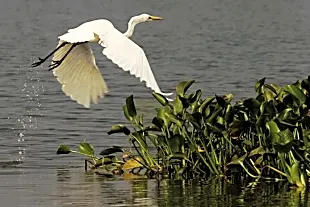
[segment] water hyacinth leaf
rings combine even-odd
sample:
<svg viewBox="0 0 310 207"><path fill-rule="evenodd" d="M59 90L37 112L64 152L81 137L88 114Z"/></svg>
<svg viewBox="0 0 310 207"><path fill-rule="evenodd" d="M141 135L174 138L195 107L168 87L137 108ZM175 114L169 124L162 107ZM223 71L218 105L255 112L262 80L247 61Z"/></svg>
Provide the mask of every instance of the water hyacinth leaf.
<svg viewBox="0 0 310 207"><path fill-rule="evenodd" d="M243 131L244 131L251 126L251 123L249 121L239 120L234 120L230 125L228 130L230 135L230 136L235 137L239 137Z"/></svg>
<svg viewBox="0 0 310 207"><path fill-rule="evenodd" d="M255 160L255 165L260 165L264 160L264 156L262 155Z"/></svg>
<svg viewBox="0 0 310 207"><path fill-rule="evenodd" d="M109 135L117 133L125 133L123 134L128 135L130 134L130 130L125 126L121 124L116 125L112 126L112 128L107 134Z"/></svg>
<svg viewBox="0 0 310 207"><path fill-rule="evenodd" d="M129 114L126 104L125 106L124 104L123 109L124 115L128 121L132 121L133 119Z"/></svg>
<svg viewBox="0 0 310 207"><path fill-rule="evenodd" d="M233 94L228 94L224 96L223 97L226 103L230 103L233 98Z"/></svg>
<svg viewBox="0 0 310 207"><path fill-rule="evenodd" d="M88 143L84 142L82 142L81 144L80 142L79 148L79 152L86 155L90 156L94 156L94 151L93 146Z"/></svg>
<svg viewBox="0 0 310 207"><path fill-rule="evenodd" d="M263 78L256 83L255 86L255 91L259 94L264 92L264 85L266 77Z"/></svg>
<svg viewBox="0 0 310 207"><path fill-rule="evenodd" d="M224 118L220 116L218 116L216 122L219 124L224 126L225 122Z"/></svg>
<svg viewBox="0 0 310 207"><path fill-rule="evenodd" d="M283 120L285 120L289 118L290 116L291 118L291 112L294 110L291 108L287 108L285 109L281 112L278 114L278 119Z"/></svg>
<svg viewBox="0 0 310 207"><path fill-rule="evenodd" d="M251 99L246 99L243 103L243 104L252 114L257 115L261 104L260 102L253 98L249 98Z"/></svg>
<svg viewBox="0 0 310 207"><path fill-rule="evenodd" d="M298 184L296 183L300 180L300 176L299 171L300 170L299 166L300 162L298 161L297 161L292 165L291 169L291 173L290 176L292 181L290 181L294 184Z"/></svg>
<svg viewBox="0 0 310 207"><path fill-rule="evenodd" d="M264 94L265 100L268 102L272 100L274 100L274 96L272 92L270 91L265 91Z"/></svg>
<svg viewBox="0 0 310 207"><path fill-rule="evenodd" d="M272 144L275 145L275 149L279 152L283 152L286 153L290 151L293 144L294 136L292 132L288 129L281 131L273 136L272 137Z"/></svg>
<svg viewBox="0 0 310 207"><path fill-rule="evenodd" d="M275 117L277 111L274 105L274 101L272 100L268 102L264 102L262 105L263 108L264 106L264 112L267 112L268 117L273 118L271 117Z"/></svg>
<svg viewBox="0 0 310 207"><path fill-rule="evenodd" d="M280 132L280 130L276 123L274 121L270 121L266 123L266 127L268 128L270 132L275 134Z"/></svg>
<svg viewBox="0 0 310 207"><path fill-rule="evenodd" d="M166 116L166 114L172 113L172 109L171 111L170 107L166 106L163 106L163 107L159 109L157 116L157 118L163 121L164 122L164 126L168 128L171 122Z"/></svg>
<svg viewBox="0 0 310 207"><path fill-rule="evenodd" d="M240 158L236 155L233 156L231 162L226 165L237 164L241 164L245 161L244 160L247 156L247 154L244 155L240 157Z"/></svg>
<svg viewBox="0 0 310 207"><path fill-rule="evenodd" d="M291 85L293 85L300 89L301 89L301 84L299 80L296 81L296 82Z"/></svg>
<svg viewBox="0 0 310 207"><path fill-rule="evenodd" d="M197 117L195 118L193 115L194 114L186 114L186 120L192 124L196 129L200 129L201 125L201 123L199 119L197 120L196 118L199 118Z"/></svg>
<svg viewBox="0 0 310 207"><path fill-rule="evenodd" d="M164 106L168 104L168 101L165 96L162 95L158 93L154 92L152 94L159 103Z"/></svg>
<svg viewBox="0 0 310 207"><path fill-rule="evenodd" d="M128 113L128 115L132 118L136 117L137 114L133 98L133 95L129 96L126 100L126 104Z"/></svg>
<svg viewBox="0 0 310 207"><path fill-rule="evenodd" d="M181 149L184 144L184 137L181 135L177 134L172 137L168 139L168 143L173 153L174 152L181 152Z"/></svg>
<svg viewBox="0 0 310 207"><path fill-rule="evenodd" d="M163 125L164 124L162 120L157 118L158 117L154 117L152 120L152 123L157 127L158 127L160 130Z"/></svg>
<svg viewBox="0 0 310 207"><path fill-rule="evenodd" d="M202 94L202 92L200 89L196 91L194 95L189 99L191 100L189 100L192 105L197 103L200 99Z"/></svg>
<svg viewBox="0 0 310 207"><path fill-rule="evenodd" d="M183 124L183 120L182 120L175 115L170 113L165 113L165 117L169 120L174 123L179 127L181 128Z"/></svg>
<svg viewBox="0 0 310 207"><path fill-rule="evenodd" d="M198 110L198 112L200 112L201 114L205 114L204 113L206 109L212 102L215 98L216 97L212 97L210 98L206 98L202 103Z"/></svg>
<svg viewBox="0 0 310 207"><path fill-rule="evenodd" d="M108 148L104 150L103 149L100 153L100 155L105 156L103 155L108 155L119 152L123 152L123 149L120 147L111 147L113 148Z"/></svg>
<svg viewBox="0 0 310 207"><path fill-rule="evenodd" d="M176 115L181 114L181 113L183 110L183 105L182 101L181 101L179 96L177 96L174 101L173 106L174 114Z"/></svg>
<svg viewBox="0 0 310 207"><path fill-rule="evenodd" d="M259 147L255 149L250 152L249 157L253 156L254 155L262 155L266 152L262 146Z"/></svg>
<svg viewBox="0 0 310 207"><path fill-rule="evenodd" d="M310 76L308 76L308 79L304 79L301 83L302 88L306 90L309 94L310 92L310 79L309 78Z"/></svg>
<svg viewBox="0 0 310 207"><path fill-rule="evenodd" d="M183 81L178 84L176 88L176 91L177 95L178 95L182 97L184 97L184 95L188 89L195 81L196 80L190 80L188 81Z"/></svg>
<svg viewBox="0 0 310 207"><path fill-rule="evenodd" d="M310 128L310 116L307 116L303 118L302 123L305 127Z"/></svg>
<svg viewBox="0 0 310 207"><path fill-rule="evenodd" d="M303 91L294 85L288 85L284 87L283 86L283 90L289 93L295 98L299 101L299 105L300 105L304 104L306 100L306 98L305 94L302 92Z"/></svg>
<svg viewBox="0 0 310 207"><path fill-rule="evenodd" d="M60 145L58 148L56 153L59 154L67 154L71 153L71 149L66 145Z"/></svg>
<svg viewBox="0 0 310 207"><path fill-rule="evenodd" d="M269 89L276 95L278 95L280 93L281 89L281 87L275 84L265 84L265 87Z"/></svg>
<svg viewBox="0 0 310 207"><path fill-rule="evenodd" d="M220 107L225 108L226 103L223 97L222 97L215 95L216 100Z"/></svg>
<svg viewBox="0 0 310 207"><path fill-rule="evenodd" d="M142 128L143 126L143 115L141 114L137 117L139 117L139 124Z"/></svg>
<svg viewBox="0 0 310 207"><path fill-rule="evenodd" d="M207 123L212 123L213 121L218 115L222 110L223 109L219 109L214 112L212 114L207 120Z"/></svg>

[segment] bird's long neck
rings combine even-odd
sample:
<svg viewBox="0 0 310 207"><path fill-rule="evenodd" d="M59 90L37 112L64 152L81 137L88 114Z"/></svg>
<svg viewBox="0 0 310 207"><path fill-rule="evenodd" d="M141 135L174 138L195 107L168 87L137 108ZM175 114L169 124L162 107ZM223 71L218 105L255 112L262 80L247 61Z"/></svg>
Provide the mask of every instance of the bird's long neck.
<svg viewBox="0 0 310 207"><path fill-rule="evenodd" d="M134 20L132 17L128 23L128 28L126 32L123 34L127 37L130 38L133 34L135 27L139 22L135 21Z"/></svg>

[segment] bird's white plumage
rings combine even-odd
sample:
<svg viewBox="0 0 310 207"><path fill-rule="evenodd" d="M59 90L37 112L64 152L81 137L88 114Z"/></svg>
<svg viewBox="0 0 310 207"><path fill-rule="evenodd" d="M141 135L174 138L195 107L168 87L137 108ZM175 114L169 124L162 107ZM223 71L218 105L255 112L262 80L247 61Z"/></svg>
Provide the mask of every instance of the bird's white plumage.
<svg viewBox="0 0 310 207"><path fill-rule="evenodd" d="M108 92L108 88L99 70L96 65L95 59L92 51L89 45L86 42L85 44L81 44L75 47L64 60L61 65L54 69L53 73L62 86L63 92L73 100L75 100L80 104L89 109L91 101L97 105L99 98L103 98L104 94ZM70 48L73 44L67 44L55 53L53 59L54 61L62 58ZM60 40L59 45L64 41Z"/></svg>
<svg viewBox="0 0 310 207"><path fill-rule="evenodd" d="M145 81L147 86L156 92L168 96L173 93L163 93L160 89L157 83L143 49L140 47L127 37L116 29L110 21L102 19L103 20L96 20L84 23L77 27L69 30L58 38L60 39L59 45L64 41L69 43L54 54L53 61L58 60L65 55L73 43L91 42L97 42L104 47L103 54L114 63L121 67L124 71L128 71L140 79L140 81ZM54 74L62 85L62 89L66 95L70 96L74 100L88 108L91 101L97 103L99 97L103 97L108 90L103 78L96 65L94 56L88 43L82 43L84 44L77 45L69 54L61 65L54 70ZM132 34L135 23L144 22L139 19L135 22L133 18L128 24L132 24L132 31L128 33Z"/></svg>

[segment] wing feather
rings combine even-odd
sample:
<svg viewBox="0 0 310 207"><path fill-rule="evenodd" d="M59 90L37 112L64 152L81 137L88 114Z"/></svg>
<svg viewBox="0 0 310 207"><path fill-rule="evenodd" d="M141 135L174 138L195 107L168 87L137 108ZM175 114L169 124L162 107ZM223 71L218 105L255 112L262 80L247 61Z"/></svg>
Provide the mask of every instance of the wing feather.
<svg viewBox="0 0 310 207"><path fill-rule="evenodd" d="M168 96L173 93L163 93L160 89L157 83L143 49L136 44L128 38L123 34L114 28L114 29L107 32L101 34L97 34L102 42L101 43L102 46L105 47L102 53L107 56L107 58L117 65L125 71L129 71L131 75L134 75L142 81L146 81L146 86L150 88L156 92Z"/></svg>
<svg viewBox="0 0 310 207"><path fill-rule="evenodd" d="M62 86L63 92L73 100L75 100L80 104L89 109L91 102L98 103L99 98L103 98L104 94L108 92L108 88L97 66L96 65L94 56L90 46L86 43L76 46L69 54L59 66L53 70L53 74L57 77L57 79ZM63 57L73 44L67 44L55 53L53 59L54 61L59 60ZM60 40L58 46L64 41Z"/></svg>

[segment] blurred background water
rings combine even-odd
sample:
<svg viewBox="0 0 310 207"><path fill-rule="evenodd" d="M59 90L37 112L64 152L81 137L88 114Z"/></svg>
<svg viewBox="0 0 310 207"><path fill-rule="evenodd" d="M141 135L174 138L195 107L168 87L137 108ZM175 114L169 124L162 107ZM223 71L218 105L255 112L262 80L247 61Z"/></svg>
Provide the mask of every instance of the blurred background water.
<svg viewBox="0 0 310 207"><path fill-rule="evenodd" d="M1 3L0 12L0 122L0 199L3 206L170 206L174 205L187 206L209 205L214 206L258 206L307 205L307 192L300 193L284 191L267 193L263 191L257 198L262 198L263 203L250 199L239 198L244 194L244 185L233 185L232 190L218 192L207 184L180 182L105 180L95 175L84 172L83 159L77 156L57 156L55 152L58 146L64 143L74 147L85 139L96 147L97 153L104 148L114 145L129 147L125 136L106 134L115 123L127 123L121 110L127 96L134 94L138 111L145 114L147 120L155 114L154 108L158 104L152 99L151 91L134 77L124 72L100 54L102 49L99 45L92 45L98 65L106 80L110 90L109 95L97 105L92 105L92 109L86 109L71 100L63 94L57 81L47 67L30 68L31 63L51 51L57 44L57 37L69 29L89 20L107 17L120 31L126 31L129 17L142 13L147 13L164 17L164 21L141 24L137 26L133 40L145 50L158 83L164 92L174 91L178 81L193 79L197 80L192 90L202 88L204 97L216 94L221 95L232 93L236 100L253 95L253 86L257 80L267 76L267 81L281 85L292 83L309 75L310 55L310 0L194 0L190 1L180 0L152 1L132 0L128 1L116 0L65 0L9 0ZM292 203L292 196L299 199Z"/></svg>

